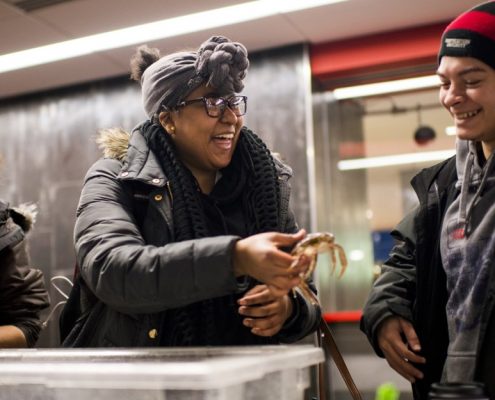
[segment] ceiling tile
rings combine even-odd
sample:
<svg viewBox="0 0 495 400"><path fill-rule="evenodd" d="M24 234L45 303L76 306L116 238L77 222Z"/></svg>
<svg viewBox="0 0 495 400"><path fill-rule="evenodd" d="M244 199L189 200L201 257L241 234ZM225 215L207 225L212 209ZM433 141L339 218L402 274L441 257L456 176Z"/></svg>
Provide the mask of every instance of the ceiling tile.
<svg viewBox="0 0 495 400"><path fill-rule="evenodd" d="M12 6L1 1L0 2L0 21L5 19L17 17L17 16L21 15L21 12Z"/></svg>
<svg viewBox="0 0 495 400"><path fill-rule="evenodd" d="M66 37L52 28L33 19L28 16L15 16L1 21L0 26L0 54L4 54L52 43L59 41L66 40Z"/></svg>
<svg viewBox="0 0 495 400"><path fill-rule="evenodd" d="M247 0L210 0L206 1L188 0L175 1L149 0L144 1L140 0L79 0L61 4L34 12L34 16L58 28L62 31L72 34L77 37L156 21L169 18L245 2Z"/></svg>
<svg viewBox="0 0 495 400"><path fill-rule="evenodd" d="M350 0L350 1L288 14L287 18L300 30L302 35L313 43L318 43L337 40L393 30L402 29L415 26L426 25L450 20L462 12L479 3L479 0L457 0L453 2L449 0L423 0L407 1L373 0L373 9L377 12L366 12L371 4L371 0Z"/></svg>

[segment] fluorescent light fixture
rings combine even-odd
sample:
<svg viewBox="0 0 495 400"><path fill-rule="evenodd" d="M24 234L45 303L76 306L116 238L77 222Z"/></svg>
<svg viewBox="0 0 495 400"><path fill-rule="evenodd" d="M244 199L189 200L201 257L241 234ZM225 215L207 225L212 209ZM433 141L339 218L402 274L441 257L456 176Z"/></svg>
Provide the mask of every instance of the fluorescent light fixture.
<svg viewBox="0 0 495 400"><path fill-rule="evenodd" d="M451 136L455 136L457 132L456 127L454 126L447 126L445 130L446 135Z"/></svg>
<svg viewBox="0 0 495 400"><path fill-rule="evenodd" d="M0 73L71 58L97 52L185 34L244 22L280 14L284 14L300 10L346 1L342 0L258 0L206 11L116 30L20 51L0 56Z"/></svg>
<svg viewBox="0 0 495 400"><path fill-rule="evenodd" d="M445 160L455 154L455 150L443 150L439 151L422 152L414 153L409 153L386 156L344 160L338 162L337 165L338 169L342 171L348 170L365 169L390 166L411 164L428 162Z"/></svg>
<svg viewBox="0 0 495 400"><path fill-rule="evenodd" d="M364 97L383 94L397 92L427 88L439 86L440 81L437 75L430 75L432 76L427 76L391 81L369 84L340 88L334 89L332 93L335 99L340 100L354 98Z"/></svg>
<svg viewBox="0 0 495 400"><path fill-rule="evenodd" d="M364 259L364 252L361 250L357 250L351 250L349 254L349 260L354 261L360 261Z"/></svg>

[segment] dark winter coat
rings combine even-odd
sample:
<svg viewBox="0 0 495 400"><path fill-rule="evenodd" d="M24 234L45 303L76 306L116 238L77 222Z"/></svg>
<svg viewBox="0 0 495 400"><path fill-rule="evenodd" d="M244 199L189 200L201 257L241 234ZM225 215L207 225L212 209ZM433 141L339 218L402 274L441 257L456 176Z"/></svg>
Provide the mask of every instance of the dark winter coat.
<svg viewBox="0 0 495 400"><path fill-rule="evenodd" d="M412 181L412 185L416 192L420 203L417 209L405 217L392 233L397 242L383 268L382 273L375 283L363 311L361 326L377 354L384 357L377 343L377 329L382 321L389 316L398 315L412 322L418 335L422 348L421 355L427 359L426 365L416 365L424 374L424 379L416 381L413 387L414 399L426 399L431 383L440 381L449 341L446 314L446 304L448 296L446 285L446 277L441 258L439 244L443 218L446 210L458 194L455 184L457 180L455 157L420 172ZM482 327L480 335L476 379L486 384L492 395L495 395L495 385L493 380L495 347L494 307L495 299L495 273L492 273L482 315Z"/></svg>
<svg viewBox="0 0 495 400"><path fill-rule="evenodd" d="M49 306L49 297L44 285L43 273L38 269L31 267L26 247L25 234L30 229L32 222L32 215L24 209L10 209L6 203L0 200L0 325L12 325L20 329L25 336L28 347L33 347L38 339L42 324L40 318L40 311Z"/></svg>
<svg viewBox="0 0 495 400"><path fill-rule="evenodd" d="M239 297L254 284L239 283L232 271L232 249L239 237L227 235L175 242L173 238L172 198L168 180L138 129L130 137L124 132L110 131L103 136L105 159L96 162L87 173L78 209L75 230L75 243L77 259L84 285L81 297L82 315L78 325L64 342L65 346L99 347L104 346L134 347L139 346L157 346L163 343L163 333L161 327L166 326L167 311L205 300L234 294ZM298 294L293 301L294 313L279 334L272 338L261 338L250 333L239 338L219 339L219 344L257 344L295 341L316 330L320 314L319 308L311 305ZM293 232L297 230L293 215L289 208L290 189L288 181L291 175L290 169L281 163L277 163L280 187L280 232ZM250 331L237 325L229 328L246 331ZM229 337L229 330L226 326L225 338Z"/></svg>

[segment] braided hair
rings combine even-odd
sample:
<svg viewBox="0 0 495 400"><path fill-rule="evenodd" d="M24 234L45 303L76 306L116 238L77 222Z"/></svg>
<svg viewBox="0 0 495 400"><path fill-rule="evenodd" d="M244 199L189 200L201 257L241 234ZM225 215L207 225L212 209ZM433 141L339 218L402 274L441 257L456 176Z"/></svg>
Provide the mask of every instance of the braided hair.
<svg viewBox="0 0 495 400"><path fill-rule="evenodd" d="M174 53L161 57L159 50L145 45L138 48L131 60L131 78L140 82L143 105L146 113L150 119L162 109L173 109L193 91L204 84L215 89L220 93L228 93L241 92L244 86L243 81L246 75L249 64L246 48L242 44L234 42L222 36L213 36L202 44L197 51L186 51Z"/></svg>

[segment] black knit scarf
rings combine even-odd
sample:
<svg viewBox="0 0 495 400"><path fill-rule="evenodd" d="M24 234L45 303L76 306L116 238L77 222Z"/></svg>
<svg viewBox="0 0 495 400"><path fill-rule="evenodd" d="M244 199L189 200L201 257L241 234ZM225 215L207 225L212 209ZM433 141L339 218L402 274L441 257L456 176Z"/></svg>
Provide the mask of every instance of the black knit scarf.
<svg viewBox="0 0 495 400"><path fill-rule="evenodd" d="M244 182L241 196L249 235L264 232L279 230L279 191L278 178L273 158L263 141L249 129L243 126L231 163L221 172L226 178L238 176L238 182ZM169 182L173 198L173 215L175 242L209 236L206 219L203 209L197 182L193 175L178 159L172 140L160 125L148 121L143 124L141 131L151 150L156 156ZM208 300L172 310L167 310L167 332L162 345L177 346L208 345L213 343L214 328L208 323L213 301Z"/></svg>

